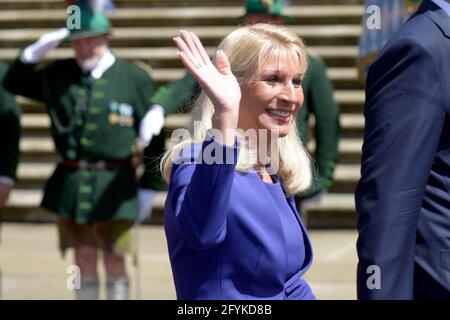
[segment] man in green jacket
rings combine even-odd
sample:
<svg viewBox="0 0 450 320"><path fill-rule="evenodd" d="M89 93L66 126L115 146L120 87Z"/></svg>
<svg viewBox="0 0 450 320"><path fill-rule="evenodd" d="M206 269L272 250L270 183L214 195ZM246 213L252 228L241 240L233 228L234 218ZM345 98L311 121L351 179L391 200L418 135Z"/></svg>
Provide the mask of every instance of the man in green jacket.
<svg viewBox="0 0 450 320"><path fill-rule="evenodd" d="M7 69L6 65L0 62L0 145L1 149L0 158L0 224L1 222L1 208L5 206L16 180L16 172L18 163L19 155L20 125L20 110L15 100L15 97L5 90L1 84ZM2 287L1 270L0 272L0 299Z"/></svg>
<svg viewBox="0 0 450 320"><path fill-rule="evenodd" d="M162 147L153 145L152 136L157 136L163 125L163 111L155 107L149 109L150 98L156 89L155 82L145 70L112 54L108 47L111 31L109 22L102 10L86 5L86 1L74 2L81 8L80 27L65 28L43 35L38 41L24 49L11 66L4 80L5 87L16 94L45 102L51 121L51 131L56 149L62 159L46 185L42 206L59 216L60 249L64 252L69 247L75 248L75 262L81 273L81 287L75 291L77 299L97 299L99 283L97 272L97 250L101 250L106 270L107 299L129 299L129 281L125 267L124 255L133 251L131 230L134 223L139 217L139 208L143 216L148 210L155 192L162 187L157 168L157 155L154 151ZM55 61L45 66L40 63L48 52L64 40L71 41L76 58ZM146 169L137 184L133 159L136 141L140 137L145 148L143 160Z"/></svg>
<svg viewBox="0 0 450 320"><path fill-rule="evenodd" d="M311 116L315 118L314 136L316 144L314 158L317 166L315 178L313 182L312 187L299 196L302 206L309 201L318 201L323 194L332 186L334 170L339 158L338 143L340 137L339 108L333 97L333 86L326 74L326 67L321 58L308 54L309 64L303 87L305 100L297 119L297 125L303 142L308 143L308 123ZM152 104L163 106L166 113L171 113L181 108L187 108L200 91L200 87L190 75L186 74L183 78L174 81L165 86L160 88L152 98ZM246 7L245 24L262 23L268 23L285 24L290 18L282 13L284 4L282 0L246 0Z"/></svg>
<svg viewBox="0 0 450 320"><path fill-rule="evenodd" d="M0 84L0 145L2 150L0 157L0 207L4 206L6 203L10 194L11 190L15 183L17 166L19 157L20 122L20 110L15 100L15 97L8 92ZM0 83L1 84L7 69L6 65L0 62Z"/></svg>

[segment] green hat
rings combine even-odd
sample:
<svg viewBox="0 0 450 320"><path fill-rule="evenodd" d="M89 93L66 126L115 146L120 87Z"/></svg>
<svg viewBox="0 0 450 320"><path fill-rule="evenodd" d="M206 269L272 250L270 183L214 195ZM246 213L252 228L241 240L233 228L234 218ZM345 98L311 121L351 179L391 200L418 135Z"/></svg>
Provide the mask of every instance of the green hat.
<svg viewBox="0 0 450 320"><path fill-rule="evenodd" d="M112 34L110 23L104 12L98 10L94 10L87 6L81 5L79 12L80 16L78 22L80 23L73 25L76 27L70 27L68 23L70 34L65 40L69 41L82 38L89 37L106 34Z"/></svg>
<svg viewBox="0 0 450 320"><path fill-rule="evenodd" d="M245 0L246 11L246 15L255 15L253 14L269 15L279 17L283 17L287 20L291 20L291 17L283 14L283 10L285 5L285 0Z"/></svg>

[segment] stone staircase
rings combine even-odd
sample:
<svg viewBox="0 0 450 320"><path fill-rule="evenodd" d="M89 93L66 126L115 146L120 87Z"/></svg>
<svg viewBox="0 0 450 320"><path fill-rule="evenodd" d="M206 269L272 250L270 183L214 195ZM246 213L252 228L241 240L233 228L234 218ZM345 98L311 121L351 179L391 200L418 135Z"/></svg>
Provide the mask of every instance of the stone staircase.
<svg viewBox="0 0 450 320"><path fill-rule="evenodd" d="M304 38L311 52L322 57L328 65L328 73L335 87L335 97L341 108L342 137L339 148L341 161L335 172L335 185L321 203L308 211L308 227L355 227L355 218L353 192L358 178L364 120L362 116L364 93L358 82L355 64L358 38L361 32L360 21L363 10L362 0L294 0L286 13L293 17L291 29ZM146 62L153 67L153 76L160 85L184 75L184 69L176 57L176 50L171 40L182 26L198 34L211 54L221 38L241 23L238 17L244 15L243 0L115 0L117 9L111 20L115 30L111 48L119 57ZM7 208L3 209L3 220L40 222L53 220L53 216L38 208L42 194L42 187L54 168L57 158L49 132L49 120L42 104L19 97L23 112L22 123L23 131L21 143L21 161L18 172L19 179ZM21 48L35 41L41 34L62 26L65 18L64 2L60 0L0 0L0 59L8 63L14 59ZM166 130L171 131L185 124L188 118L184 113L168 116ZM161 223L165 193L161 192L157 198L156 208L150 222ZM47 59L70 57L72 52L67 44L52 51ZM314 151L314 142L308 145Z"/></svg>

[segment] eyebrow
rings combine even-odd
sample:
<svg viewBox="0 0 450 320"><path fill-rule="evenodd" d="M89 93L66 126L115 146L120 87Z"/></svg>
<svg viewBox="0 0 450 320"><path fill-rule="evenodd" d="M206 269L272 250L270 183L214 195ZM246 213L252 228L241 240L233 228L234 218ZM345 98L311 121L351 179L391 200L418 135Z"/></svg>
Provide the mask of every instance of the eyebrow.
<svg viewBox="0 0 450 320"><path fill-rule="evenodd" d="M267 70L263 70L262 73L262 74L271 73L282 73L282 71L281 70L273 69L265 69ZM299 73L294 76L297 76L301 77L305 74Z"/></svg>

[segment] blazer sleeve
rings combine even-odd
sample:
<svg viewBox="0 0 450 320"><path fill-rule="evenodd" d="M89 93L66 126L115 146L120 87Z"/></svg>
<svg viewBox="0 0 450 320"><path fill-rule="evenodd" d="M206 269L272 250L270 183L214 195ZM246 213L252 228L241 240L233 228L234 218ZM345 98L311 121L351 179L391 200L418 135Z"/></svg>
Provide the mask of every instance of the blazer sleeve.
<svg viewBox="0 0 450 320"><path fill-rule="evenodd" d="M170 212L174 215L177 232L188 247L195 249L206 249L218 245L224 240L226 235L227 219L231 191L238 155L238 146L237 142L232 148L213 141L208 135L201 147L197 145L199 150L195 150L195 145L183 150L182 154L177 160L177 164L173 165L169 189L167 203L171 208ZM213 163L207 159L211 156L218 161Z"/></svg>
<svg viewBox="0 0 450 320"><path fill-rule="evenodd" d="M432 56L421 44L411 39L402 39L384 51L369 70L366 94L364 142L362 152L361 178L358 184L355 195L359 237L357 243L359 262L357 270L358 299L412 299L413 293L414 253L418 219L432 162L440 139L445 117L444 105L442 93L444 89L440 75ZM376 278L371 278L374 274L371 269L372 265L378 266L381 288L367 286Z"/></svg>

